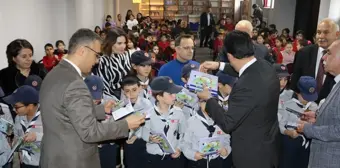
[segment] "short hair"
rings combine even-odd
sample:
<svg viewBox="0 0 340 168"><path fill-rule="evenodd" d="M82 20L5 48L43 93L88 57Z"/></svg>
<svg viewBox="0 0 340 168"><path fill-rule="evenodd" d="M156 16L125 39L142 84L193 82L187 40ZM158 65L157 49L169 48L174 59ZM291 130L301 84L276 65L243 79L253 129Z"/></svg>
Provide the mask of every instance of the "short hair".
<svg viewBox="0 0 340 168"><path fill-rule="evenodd" d="M152 95L155 99L157 103L158 100L157 99L157 96L164 96L164 91L153 91L152 89Z"/></svg>
<svg viewBox="0 0 340 168"><path fill-rule="evenodd" d="M290 33L290 29L289 28L285 28L281 31L286 31L288 35Z"/></svg>
<svg viewBox="0 0 340 168"><path fill-rule="evenodd" d="M179 36L178 36L175 41L175 46L180 46L180 44L183 38L184 39L193 39L191 38L192 36L188 34L184 34Z"/></svg>
<svg viewBox="0 0 340 168"><path fill-rule="evenodd" d="M47 43L46 45L45 43L44 49L46 50L47 47L52 47L53 49L53 45L51 43Z"/></svg>
<svg viewBox="0 0 340 168"><path fill-rule="evenodd" d="M88 45L94 42L94 41L98 41L101 42L101 40L100 36L91 30L89 29L82 28L82 29L77 30L72 36L70 39L69 44L69 49L68 47L69 53L69 55L74 54L79 47L81 46Z"/></svg>
<svg viewBox="0 0 340 168"><path fill-rule="evenodd" d="M270 23L269 28L277 30L276 29L276 25L275 24L271 24Z"/></svg>
<svg viewBox="0 0 340 168"><path fill-rule="evenodd" d="M136 85L140 86L140 84L138 78L135 76L127 76L123 78L121 82L121 87L124 88L126 86Z"/></svg>
<svg viewBox="0 0 340 168"><path fill-rule="evenodd" d="M254 46L249 34L248 33L236 30L232 31L233 32L228 33L224 41L224 47L226 51L234 56L235 58L240 59L249 57L254 56Z"/></svg>
<svg viewBox="0 0 340 168"><path fill-rule="evenodd" d="M108 31L107 35L103 43L103 53L106 55L110 56L112 53L112 47L117 41L118 37L119 37L123 36L126 40L127 43L127 39L126 34L123 29L115 28L115 29Z"/></svg>
<svg viewBox="0 0 340 168"><path fill-rule="evenodd" d="M296 35L297 35L301 34L304 38L304 31L302 30L298 30L296 33Z"/></svg>
<svg viewBox="0 0 340 168"><path fill-rule="evenodd" d="M298 40L299 45L304 47L308 45L308 41L305 39L300 39L302 40Z"/></svg>
<svg viewBox="0 0 340 168"><path fill-rule="evenodd" d="M269 31L269 35L275 34L279 32L275 29L273 29Z"/></svg>
<svg viewBox="0 0 340 168"><path fill-rule="evenodd" d="M14 63L13 58L17 57L19 54L19 53L21 50L26 48L32 50L32 53L34 53L33 46L32 47L31 43L24 39L16 39L7 45L6 53L7 57L8 65L10 67L15 65L15 61Z"/></svg>
<svg viewBox="0 0 340 168"><path fill-rule="evenodd" d="M111 18L112 18L111 15L107 15L106 19Z"/></svg>
<svg viewBox="0 0 340 168"><path fill-rule="evenodd" d="M56 47L58 48L59 45L62 44L65 46L65 43L61 40L57 40L55 44Z"/></svg>

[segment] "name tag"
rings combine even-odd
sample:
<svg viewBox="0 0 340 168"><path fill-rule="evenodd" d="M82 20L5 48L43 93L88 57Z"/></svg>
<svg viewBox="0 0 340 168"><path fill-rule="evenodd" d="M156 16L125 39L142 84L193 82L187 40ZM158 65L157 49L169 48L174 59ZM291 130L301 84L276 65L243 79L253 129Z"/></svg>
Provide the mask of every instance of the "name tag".
<svg viewBox="0 0 340 168"><path fill-rule="evenodd" d="M218 131L217 132L218 135L222 135L224 133L220 130Z"/></svg>
<svg viewBox="0 0 340 168"><path fill-rule="evenodd" d="M178 123L180 121L178 120L173 119L172 121L171 119L171 123Z"/></svg>

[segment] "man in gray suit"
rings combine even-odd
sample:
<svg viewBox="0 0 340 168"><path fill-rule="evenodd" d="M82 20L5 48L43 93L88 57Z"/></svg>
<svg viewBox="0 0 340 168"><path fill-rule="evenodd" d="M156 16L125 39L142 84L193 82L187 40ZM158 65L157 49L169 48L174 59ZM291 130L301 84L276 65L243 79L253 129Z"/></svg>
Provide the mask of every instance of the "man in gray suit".
<svg viewBox="0 0 340 168"><path fill-rule="evenodd" d="M145 116L141 116L131 115L122 120L116 121L110 119L104 122L97 121L105 118L105 113L110 113L113 102L108 102L104 105L94 105L91 95L86 85L83 80L83 74L89 74L93 66L97 63L100 56L101 46L101 38L91 30L87 29L80 29L72 35L69 44L69 54L53 70L48 73L43 82L40 91L41 112L44 130L44 135L42 141L40 164L41 168L100 168L97 143L101 141L128 137L128 130L137 128L145 121Z"/></svg>
<svg viewBox="0 0 340 168"><path fill-rule="evenodd" d="M326 50L327 52L323 57L326 63L325 66L325 71L335 76L335 84L330 93L321 106L317 112L305 112L304 114L303 121L301 121L298 127L298 131L302 133L309 138L313 139L312 140L309 162L310 168L339 168L340 162L340 112L339 114L340 108L340 64L340 40L336 40L338 41L333 42L330 47Z"/></svg>

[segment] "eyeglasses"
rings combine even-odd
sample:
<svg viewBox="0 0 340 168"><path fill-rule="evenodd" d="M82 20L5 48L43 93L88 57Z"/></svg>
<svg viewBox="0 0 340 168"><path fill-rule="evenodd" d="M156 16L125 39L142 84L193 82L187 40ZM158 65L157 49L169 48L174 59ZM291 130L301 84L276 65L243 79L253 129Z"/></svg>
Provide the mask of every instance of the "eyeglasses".
<svg viewBox="0 0 340 168"><path fill-rule="evenodd" d="M91 48L87 46L84 46L84 47L89 49L95 53L96 55L97 60L98 59L102 56L103 56L103 54L98 52L97 52Z"/></svg>

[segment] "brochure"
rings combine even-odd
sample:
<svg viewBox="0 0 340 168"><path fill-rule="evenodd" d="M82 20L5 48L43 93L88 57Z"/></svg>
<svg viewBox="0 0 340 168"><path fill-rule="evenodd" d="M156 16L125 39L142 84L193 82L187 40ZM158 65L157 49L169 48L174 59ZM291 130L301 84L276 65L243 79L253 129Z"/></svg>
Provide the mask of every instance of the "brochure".
<svg viewBox="0 0 340 168"><path fill-rule="evenodd" d="M218 153L218 152L222 147L222 138L220 137L207 137L205 138L201 138L199 142L199 148L200 153L204 154L205 156L214 154Z"/></svg>
<svg viewBox="0 0 340 168"><path fill-rule="evenodd" d="M150 111L150 110L143 108L139 108L141 109L134 109L134 114L139 115L144 115L145 113L146 117L145 116L146 119L150 118L150 114L151 116Z"/></svg>
<svg viewBox="0 0 340 168"><path fill-rule="evenodd" d="M28 152L29 154L41 152L40 151L41 142L23 142L19 148L19 151L24 150Z"/></svg>
<svg viewBox="0 0 340 168"><path fill-rule="evenodd" d="M210 91L213 96L217 96L218 94L218 78L219 77L208 74L197 71L191 71L190 76L188 82L189 89L196 92L197 91L202 91L204 86L208 87Z"/></svg>
<svg viewBox="0 0 340 168"><path fill-rule="evenodd" d="M197 105L198 101L198 96L197 98L196 94L192 93L188 90L184 88L185 89L181 89L183 90L177 94L176 95L176 100L182 103L187 106L191 107L195 107Z"/></svg>
<svg viewBox="0 0 340 168"><path fill-rule="evenodd" d="M164 133L160 133L151 131L151 135L155 135L159 137L160 138L160 142L159 145L163 152L166 153L171 154L175 153L175 149L173 148L171 144L168 140Z"/></svg>
<svg viewBox="0 0 340 168"><path fill-rule="evenodd" d="M8 136L13 134L13 131L14 125L10 122L2 118L0 118L0 131L7 135L8 135Z"/></svg>
<svg viewBox="0 0 340 168"><path fill-rule="evenodd" d="M130 101L128 100L122 100L121 102L120 100L112 110L112 116L116 121L134 112L134 110Z"/></svg>
<svg viewBox="0 0 340 168"><path fill-rule="evenodd" d="M301 117L303 116L303 113L297 111L293 109L287 107L286 110L291 113L295 115L300 118Z"/></svg>

